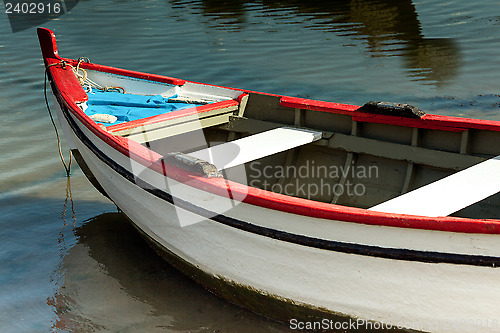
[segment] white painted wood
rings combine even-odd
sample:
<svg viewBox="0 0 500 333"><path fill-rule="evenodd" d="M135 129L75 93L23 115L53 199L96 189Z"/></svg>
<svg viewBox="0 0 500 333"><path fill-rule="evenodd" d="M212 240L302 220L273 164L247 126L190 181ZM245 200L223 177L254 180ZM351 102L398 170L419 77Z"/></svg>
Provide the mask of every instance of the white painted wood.
<svg viewBox="0 0 500 333"><path fill-rule="evenodd" d="M197 151L187 154L193 157L208 161L213 164L220 170L225 169L280 152L319 140L322 136L322 132L296 128L282 127L253 135L233 141Z"/></svg>
<svg viewBox="0 0 500 333"><path fill-rule="evenodd" d="M370 208L369 210L382 212L428 216L434 217L441 216L446 216L486 198L500 191L500 156L497 156L432 183L409 192L405 194Z"/></svg>

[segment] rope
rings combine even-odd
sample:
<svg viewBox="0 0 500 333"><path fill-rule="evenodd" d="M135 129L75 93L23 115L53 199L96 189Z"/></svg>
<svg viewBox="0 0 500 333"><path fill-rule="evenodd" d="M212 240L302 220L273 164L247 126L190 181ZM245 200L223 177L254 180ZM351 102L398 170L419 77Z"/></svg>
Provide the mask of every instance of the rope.
<svg viewBox="0 0 500 333"><path fill-rule="evenodd" d="M70 171L72 160L72 155L70 151L70 154L69 165L68 163L67 165L64 159L62 151L60 138L58 132L49 104L47 96L47 77L48 77L47 73L49 68L56 65L60 65L64 68L66 64L63 60L61 63L57 63L46 66L45 70L44 79L44 95L47 108L52 124L54 128L57 139L58 145L59 154L64 167L68 178L70 175Z"/></svg>
<svg viewBox="0 0 500 333"><path fill-rule="evenodd" d="M68 165L63 156L61 145L61 141L58 132L49 104L47 96L47 84L48 70L50 67L60 65L64 70L67 66L71 67L78 80L82 86L88 88L87 92L91 92L93 88L103 91L115 91L125 93L125 89L123 87L111 86L110 87L106 86L103 87L95 82L89 79L87 75L87 71L79 66L82 62L86 62L90 63L89 59L85 57L79 57L76 68L70 64L63 60L59 63L51 64L45 67L44 82L44 92L45 100L47 108L52 124L54 128L58 143L58 147L60 158L64 167L68 178L70 175L70 171L72 160L72 155L70 151L70 157ZM81 70L82 74L79 74Z"/></svg>
<svg viewBox="0 0 500 333"><path fill-rule="evenodd" d="M87 86L90 93L93 88L103 91L115 91L125 93L125 89L123 87L115 86L109 86L111 87L106 86L102 87L102 86L93 81L88 78L86 70L80 68L80 64L86 60L86 62L90 62L89 58L83 57L79 57L76 68L71 65L68 65L72 68L80 83L83 87ZM80 74L80 70L82 73L84 74Z"/></svg>
<svg viewBox="0 0 500 333"><path fill-rule="evenodd" d="M74 201L73 201L71 188L70 177L67 178L66 196L63 207L62 218L64 222L64 226L68 225L67 224L66 219L66 213L68 206L68 202L69 200L71 206L72 216L71 218L73 222L73 226L75 226L76 222L76 213L74 209Z"/></svg>

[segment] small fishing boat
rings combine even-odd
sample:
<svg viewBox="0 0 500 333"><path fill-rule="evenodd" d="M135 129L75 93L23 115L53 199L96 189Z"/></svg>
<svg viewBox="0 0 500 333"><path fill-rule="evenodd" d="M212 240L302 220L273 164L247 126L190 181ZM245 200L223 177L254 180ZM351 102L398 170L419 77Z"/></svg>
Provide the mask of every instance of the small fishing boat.
<svg viewBox="0 0 500 333"><path fill-rule="evenodd" d="M94 64L85 59L67 59L59 56L53 31L39 27L38 35L60 125L76 160L93 185L120 208L149 243L174 266L211 291L236 304L288 323L290 328L370 330L385 328L440 332L458 332L467 329L477 332L500 331L500 194L500 122L426 114L410 105L369 102L362 107L230 88Z"/></svg>

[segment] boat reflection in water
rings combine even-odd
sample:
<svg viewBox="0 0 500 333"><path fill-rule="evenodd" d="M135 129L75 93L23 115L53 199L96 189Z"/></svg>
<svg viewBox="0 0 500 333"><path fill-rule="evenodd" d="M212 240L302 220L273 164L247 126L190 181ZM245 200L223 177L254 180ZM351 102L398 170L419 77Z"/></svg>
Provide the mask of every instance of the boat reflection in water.
<svg viewBox="0 0 500 333"><path fill-rule="evenodd" d="M456 76L461 63L460 49L453 38L429 38L424 36L415 6L411 0L356 0L322 1L317 0L307 1L302 0L288 1L270 1L264 0L262 3L270 19L275 15L281 15L285 9L291 13L286 19L286 23L305 22L307 28L317 30L334 33L339 36L349 36L355 41L360 40L364 41L368 54L373 57L401 56L408 71L408 75L417 80L432 83L438 86ZM236 1L202 0L202 13L211 19L206 23L211 27L221 30L239 30L244 28L247 22L248 11L255 8L255 4L247 1ZM181 3L173 0L173 4ZM274 25L270 29L277 29Z"/></svg>
<svg viewBox="0 0 500 333"><path fill-rule="evenodd" d="M144 241L122 213L105 213L89 220L83 225L73 230L78 242L65 253L55 275L60 276L61 284L54 296L48 299L48 304L54 307L56 318L53 324L53 329L59 332L129 331L132 327L134 331L151 332L163 332L167 329L178 331L215 331L228 332L233 331L244 332L245 326L248 331L285 332L285 328L276 323L237 307L211 294L165 263ZM59 239L59 244L65 244L64 239Z"/></svg>

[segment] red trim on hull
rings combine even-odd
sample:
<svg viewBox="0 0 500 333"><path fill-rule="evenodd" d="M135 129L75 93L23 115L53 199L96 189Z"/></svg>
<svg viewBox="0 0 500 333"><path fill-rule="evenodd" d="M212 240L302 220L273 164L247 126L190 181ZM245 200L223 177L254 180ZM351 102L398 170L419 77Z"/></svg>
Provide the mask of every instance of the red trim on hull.
<svg viewBox="0 0 500 333"><path fill-rule="evenodd" d="M455 131L459 132L468 129L478 129L496 131L500 131L500 121L494 121L486 120L427 114L421 119L417 119L365 113L356 111L359 106L320 101L293 97L283 96L280 101L280 105L287 107L349 115L356 121L389 124L399 126L415 127L448 131Z"/></svg>
<svg viewBox="0 0 500 333"><path fill-rule="evenodd" d="M98 71L113 74L127 76L136 78L146 80L152 81L181 86L185 84L186 80L179 79L160 75L140 72L130 70L126 70L109 66L101 65L92 63L82 62L80 64L80 68ZM63 60L69 63L74 66L78 65L78 61L74 59L62 58L58 56L58 59ZM48 30L43 28L37 28L39 29ZM56 54L57 54L57 49L55 50ZM55 38L54 41L55 44ZM42 50L43 53L43 47Z"/></svg>
<svg viewBox="0 0 500 333"><path fill-rule="evenodd" d="M175 85L183 85L187 82L185 80L153 74L145 73L134 71L125 70L113 67L101 65L90 63L81 63L80 66L81 68L99 71L114 74L127 76L146 80L153 81ZM70 60L74 61L75 60L69 59L65 60Z"/></svg>
<svg viewBox="0 0 500 333"><path fill-rule="evenodd" d="M280 101L280 105L286 107L296 108L310 110L325 112L343 114L347 114L351 115L353 111L358 110L359 106L343 104L338 103L321 101L287 96L283 96Z"/></svg>
<svg viewBox="0 0 500 333"><path fill-rule="evenodd" d="M72 89L76 83L70 80L78 81L74 74L54 65L50 70L55 88L54 94L61 99L61 103L88 129L112 148L157 172L179 181L215 194L227 196L229 190L233 197L244 197L243 202L256 206L288 213L330 220L337 220L356 223L403 228L408 228L465 233L500 234L500 220L472 219L450 217L431 217L384 213L296 198L251 187L220 178L204 178L163 162L162 156L131 140L111 134L105 131L88 117L75 103L75 94L67 92L68 87ZM500 131L500 122L440 116L427 115L424 120L416 120L428 122L440 129L448 131L452 124L457 128L479 128ZM299 99L291 97L282 97L282 105L326 112L340 113L360 116L360 112L354 112L359 107L342 104ZM135 77L133 72L119 69L113 72L118 74ZM52 53L45 52L43 61L53 63L57 61L44 57ZM56 41L41 37L40 43L51 43ZM102 68L109 70L109 67L92 65L91 69ZM147 74L142 75L149 80L159 76L151 76ZM57 49L54 44L52 49L56 51L51 54L57 56ZM167 81L171 78L161 77L160 82ZM45 48L50 50L50 46L42 45L42 53Z"/></svg>
<svg viewBox="0 0 500 333"><path fill-rule="evenodd" d="M65 89L60 91L69 97L68 98L76 103L80 103L88 101L88 96L79 82L70 66L66 66L63 68L60 63L60 60L52 58L53 59L46 59L47 66L54 65L48 68L48 70L53 78L58 77L58 85Z"/></svg>

